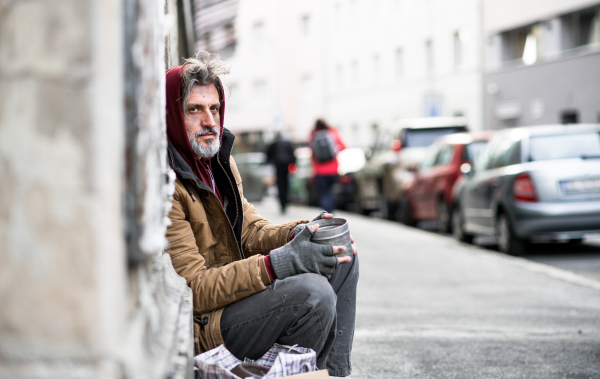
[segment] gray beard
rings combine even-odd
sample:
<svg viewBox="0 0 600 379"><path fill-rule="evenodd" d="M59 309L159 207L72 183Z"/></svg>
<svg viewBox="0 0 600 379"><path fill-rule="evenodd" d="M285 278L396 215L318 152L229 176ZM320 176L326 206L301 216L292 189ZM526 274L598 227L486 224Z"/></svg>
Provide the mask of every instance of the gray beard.
<svg viewBox="0 0 600 379"><path fill-rule="evenodd" d="M217 154L220 148L220 132L219 127L208 129L203 129L197 132L193 135L189 137L189 141L194 152L200 158L210 158ZM208 134L209 133L214 133L215 137L211 143L207 142L208 146L201 146L197 141L197 137Z"/></svg>

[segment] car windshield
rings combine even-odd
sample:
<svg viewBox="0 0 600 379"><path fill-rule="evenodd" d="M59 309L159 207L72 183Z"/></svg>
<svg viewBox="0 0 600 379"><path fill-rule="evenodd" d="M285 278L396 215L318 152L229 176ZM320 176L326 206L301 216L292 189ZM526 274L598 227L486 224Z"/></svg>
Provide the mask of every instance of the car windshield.
<svg viewBox="0 0 600 379"><path fill-rule="evenodd" d="M464 128L460 127L453 128L417 129L409 129L405 130L405 136L404 147L426 147L430 145L437 139L440 137L450 134L464 131Z"/></svg>
<svg viewBox="0 0 600 379"><path fill-rule="evenodd" d="M600 132L591 132L555 135L537 136L530 137L530 148L529 161L534 161L575 158L596 158L600 157Z"/></svg>
<svg viewBox="0 0 600 379"><path fill-rule="evenodd" d="M473 162L481 150L487 143L487 141L474 141L466 145L466 160Z"/></svg>

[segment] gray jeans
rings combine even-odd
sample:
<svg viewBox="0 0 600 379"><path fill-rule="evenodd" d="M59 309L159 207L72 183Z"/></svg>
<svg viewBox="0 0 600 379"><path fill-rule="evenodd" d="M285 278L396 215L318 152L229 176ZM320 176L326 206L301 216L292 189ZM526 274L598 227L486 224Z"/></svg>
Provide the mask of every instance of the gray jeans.
<svg viewBox="0 0 600 379"><path fill-rule="evenodd" d="M317 365L319 369L328 368L331 376L348 376L351 372L351 364L350 360L355 324L357 282L359 275L359 267L358 256L354 256L351 263L339 265L329 280L323 276L315 274L302 274L275 281L263 291L225 307L220 323L221 332L227 349L240 359L245 358L258 359L275 343L312 348L317 354Z"/></svg>

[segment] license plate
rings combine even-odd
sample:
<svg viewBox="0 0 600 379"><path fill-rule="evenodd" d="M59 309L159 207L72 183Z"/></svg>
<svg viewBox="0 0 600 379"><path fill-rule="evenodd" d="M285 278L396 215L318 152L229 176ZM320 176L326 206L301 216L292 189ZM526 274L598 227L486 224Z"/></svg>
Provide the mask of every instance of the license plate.
<svg viewBox="0 0 600 379"><path fill-rule="evenodd" d="M561 181L560 184L562 191L567 194L578 193L593 193L600 192L600 178L592 178L590 179L571 180L565 181Z"/></svg>

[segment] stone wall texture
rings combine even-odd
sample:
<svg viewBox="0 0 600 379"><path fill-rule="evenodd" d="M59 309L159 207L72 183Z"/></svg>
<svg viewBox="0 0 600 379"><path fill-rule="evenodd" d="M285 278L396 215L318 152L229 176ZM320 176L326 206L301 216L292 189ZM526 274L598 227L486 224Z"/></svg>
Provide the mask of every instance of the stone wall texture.
<svg viewBox="0 0 600 379"><path fill-rule="evenodd" d="M185 377L191 375L191 291L173 269L169 257L162 252L174 175L166 166L164 78L165 58L175 54L164 46L177 46L177 13L173 1L153 0L0 0L0 262L0 378L150 378Z"/></svg>

